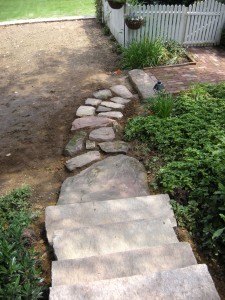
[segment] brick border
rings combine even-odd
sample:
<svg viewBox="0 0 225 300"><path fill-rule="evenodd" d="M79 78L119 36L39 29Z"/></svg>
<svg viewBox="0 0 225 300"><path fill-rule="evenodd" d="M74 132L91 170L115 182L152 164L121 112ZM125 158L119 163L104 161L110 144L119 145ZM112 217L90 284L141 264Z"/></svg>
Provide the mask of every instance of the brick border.
<svg viewBox="0 0 225 300"><path fill-rule="evenodd" d="M190 65L196 65L197 63L193 57L192 54L188 53L186 55L187 59L188 57L189 62L179 64L169 65L158 66L152 67L147 67L142 69L145 71L153 69L157 69L168 68L180 67Z"/></svg>

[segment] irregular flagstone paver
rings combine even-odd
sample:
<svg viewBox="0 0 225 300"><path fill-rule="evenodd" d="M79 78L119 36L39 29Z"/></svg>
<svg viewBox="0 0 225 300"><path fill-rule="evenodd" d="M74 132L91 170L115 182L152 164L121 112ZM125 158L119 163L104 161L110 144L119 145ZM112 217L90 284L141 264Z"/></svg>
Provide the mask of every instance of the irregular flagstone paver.
<svg viewBox="0 0 225 300"><path fill-rule="evenodd" d="M87 105L98 106L102 101L102 100L94 98L88 98L85 100L85 104Z"/></svg>
<svg viewBox="0 0 225 300"><path fill-rule="evenodd" d="M72 204L78 202L87 202L95 200L106 200L143 196L149 195L149 191L146 172L143 165L139 161L134 158L122 154L115 156L109 157L99 162L93 164L93 165L74 176L66 179L62 185L58 202L59 205Z"/></svg>
<svg viewBox="0 0 225 300"><path fill-rule="evenodd" d="M104 112L98 113L98 116L101 117L107 117L112 118L121 119L123 118L123 114L121 112L117 111L112 111L108 112Z"/></svg>
<svg viewBox="0 0 225 300"><path fill-rule="evenodd" d="M95 114L95 110L96 110L94 107L90 106L81 106L77 109L76 116L80 117L87 116L93 116Z"/></svg>
<svg viewBox="0 0 225 300"><path fill-rule="evenodd" d="M84 154L77 156L76 157L71 159L67 161L66 162L66 166L69 171L73 171L74 169L82 167L94 161L102 159L99 151L91 151Z"/></svg>
<svg viewBox="0 0 225 300"><path fill-rule="evenodd" d="M101 117L101 118L94 116L88 116L90 117L86 117L78 118L73 121L71 131L80 129L85 128L102 127L104 127L112 124L116 122L116 121L109 118L104 117L106 118Z"/></svg>
<svg viewBox="0 0 225 300"><path fill-rule="evenodd" d="M103 299L106 300L147 300L151 299L164 300L170 299L183 300L191 299L206 300L219 300L220 298L211 277L205 264L199 264L177 269L151 273L145 275L141 275L97 281L88 283L81 283L73 285L57 286L50 289L50 300L72 300L76 299L95 300Z"/></svg>
<svg viewBox="0 0 225 300"><path fill-rule="evenodd" d="M111 108L118 109L124 109L125 106L122 104L120 104L108 101L102 101L101 105L104 106Z"/></svg>
<svg viewBox="0 0 225 300"><path fill-rule="evenodd" d="M115 139L115 133L112 127L105 127L103 128L99 128L94 130L90 132L89 137L90 140L99 141L111 141Z"/></svg>
<svg viewBox="0 0 225 300"><path fill-rule="evenodd" d="M119 104L123 104L123 105L128 103L132 100L128 99L125 99L120 97L114 97L110 99L111 101Z"/></svg>
<svg viewBox="0 0 225 300"><path fill-rule="evenodd" d="M88 150L92 150L96 148L96 142L94 141L86 140L86 149Z"/></svg>
<svg viewBox="0 0 225 300"><path fill-rule="evenodd" d="M128 99L133 97L133 94L125 87L127 86L121 85L116 85L110 88L110 90L114 93L120 97L125 98L125 99L128 98Z"/></svg>
<svg viewBox="0 0 225 300"><path fill-rule="evenodd" d="M129 70L128 75L130 80L139 94L143 100L148 98L150 97L154 97L155 95L154 89L153 89L157 81L156 81L151 78L142 70L138 69L135 69L130 71Z"/></svg>
<svg viewBox="0 0 225 300"><path fill-rule="evenodd" d="M84 141L87 134L85 131L79 131L81 132L77 132L74 136L65 147L64 152L63 152L65 156L72 156L74 155L83 149Z"/></svg>
<svg viewBox="0 0 225 300"><path fill-rule="evenodd" d="M98 99L105 100L106 100L111 97L112 97L112 92L110 90L106 89L104 90L100 90L93 93L93 96Z"/></svg>
<svg viewBox="0 0 225 300"><path fill-rule="evenodd" d="M103 151L107 153L122 153L127 154L127 153L129 149L129 144L125 143L127 142L119 141L115 141L113 142L106 142L100 143L98 144L102 151Z"/></svg>
<svg viewBox="0 0 225 300"><path fill-rule="evenodd" d="M97 107L96 112L108 112L112 110L111 108L103 106L100 105L99 107L98 105L98 109Z"/></svg>

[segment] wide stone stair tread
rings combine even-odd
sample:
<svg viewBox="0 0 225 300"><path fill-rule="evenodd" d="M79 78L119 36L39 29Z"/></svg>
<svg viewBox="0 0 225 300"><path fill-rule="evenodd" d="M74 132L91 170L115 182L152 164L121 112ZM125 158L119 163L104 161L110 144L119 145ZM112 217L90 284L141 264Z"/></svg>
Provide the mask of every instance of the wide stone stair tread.
<svg viewBox="0 0 225 300"><path fill-rule="evenodd" d="M46 208L45 219L46 229L48 240L51 244L54 230L60 230L58 229L68 230L111 223L142 219L169 218L172 226L177 226L173 211L169 202L171 198L166 194L159 195L155 195L129 198L113 200L99 201L86 202L67 205L50 206Z"/></svg>
<svg viewBox="0 0 225 300"><path fill-rule="evenodd" d="M144 248L158 245L169 244L178 242L176 235L172 227L169 219L163 220L156 219L152 220L139 220L94 226L70 230L58 230L54 231L53 240L53 246L56 257L58 260L62 260L80 258L92 256L132 250Z"/></svg>
<svg viewBox="0 0 225 300"><path fill-rule="evenodd" d="M191 265L197 264L197 263L190 246L188 243L175 243L173 244L169 244L151 247L143 249L109 254L105 255L88 257L80 259L56 261L53 261L52 266L52 286L63 285L71 285L82 282L88 282L101 280L147 274L151 272L155 272L174 269L181 268Z"/></svg>
<svg viewBox="0 0 225 300"><path fill-rule="evenodd" d="M202 264L203 265L194 265L178 269L152 273L146 275L142 275L104 280L87 283L82 283L74 285L62 285L51 288L50 293L50 300L73 300L77 299L94 300L147 300L151 299L158 300L166 300L170 299L177 300L218 300L220 299L206 265Z"/></svg>

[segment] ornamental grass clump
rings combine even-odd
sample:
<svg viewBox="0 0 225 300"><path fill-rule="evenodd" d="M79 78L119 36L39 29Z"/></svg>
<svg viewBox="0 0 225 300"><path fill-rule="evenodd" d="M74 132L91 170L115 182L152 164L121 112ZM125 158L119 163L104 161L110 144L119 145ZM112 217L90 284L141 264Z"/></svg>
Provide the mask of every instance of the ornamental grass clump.
<svg viewBox="0 0 225 300"><path fill-rule="evenodd" d="M174 64L179 63L181 59L185 56L185 49L181 47L178 43L174 42L163 42L162 40L158 39L154 41L151 40L147 38L139 42L133 41L127 48L123 48L121 63L121 67L125 69L132 69L148 67L152 67L156 66Z"/></svg>

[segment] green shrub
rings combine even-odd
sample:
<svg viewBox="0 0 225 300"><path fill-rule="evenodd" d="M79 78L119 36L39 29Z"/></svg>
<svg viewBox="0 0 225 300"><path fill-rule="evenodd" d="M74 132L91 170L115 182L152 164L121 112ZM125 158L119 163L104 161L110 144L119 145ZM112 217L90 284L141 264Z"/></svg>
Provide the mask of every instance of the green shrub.
<svg viewBox="0 0 225 300"><path fill-rule="evenodd" d="M159 39L154 41L146 38L139 42L132 42L127 48L123 48L122 58L121 63L122 68L132 69L157 66L168 64L173 64L178 63L180 58L184 56L185 50L181 51L182 47L175 42L165 43Z"/></svg>
<svg viewBox="0 0 225 300"><path fill-rule="evenodd" d="M12 300L10 299L21 300L25 299L33 300L41 298L43 289L41 276L40 263L37 257L38 254L36 253L30 243L23 234L24 230L28 228L32 221L32 214L30 209L29 200L31 194L30 187L25 186L14 190L10 193L4 196L0 197L0 299Z"/></svg>
<svg viewBox="0 0 225 300"><path fill-rule="evenodd" d="M102 0L95 0L95 8L96 18L99 23L102 23L103 12L102 7Z"/></svg>
<svg viewBox="0 0 225 300"><path fill-rule="evenodd" d="M128 121L125 131L125 136L127 140L135 139L148 144L150 150L156 150L163 158L164 162L157 175L157 183L164 188L165 192L169 192L176 201L176 205L173 203L178 219L180 225L186 226L189 230L200 242L202 247L211 255L216 255L224 261L225 255L225 237L224 222L222 216L225 211L225 139L224 135L225 125L224 119L225 113L225 83L214 85L199 85L194 87L189 91L183 94L176 99L171 117L167 118L160 118L156 115L145 117L137 117ZM177 199L178 191L186 196L182 199Z"/></svg>
<svg viewBox="0 0 225 300"><path fill-rule="evenodd" d="M171 94L164 93L160 93L153 97L149 98L145 100L145 106L146 108L151 110L154 114L160 118L166 118L170 116L172 112L173 108L174 101L171 95Z"/></svg>

